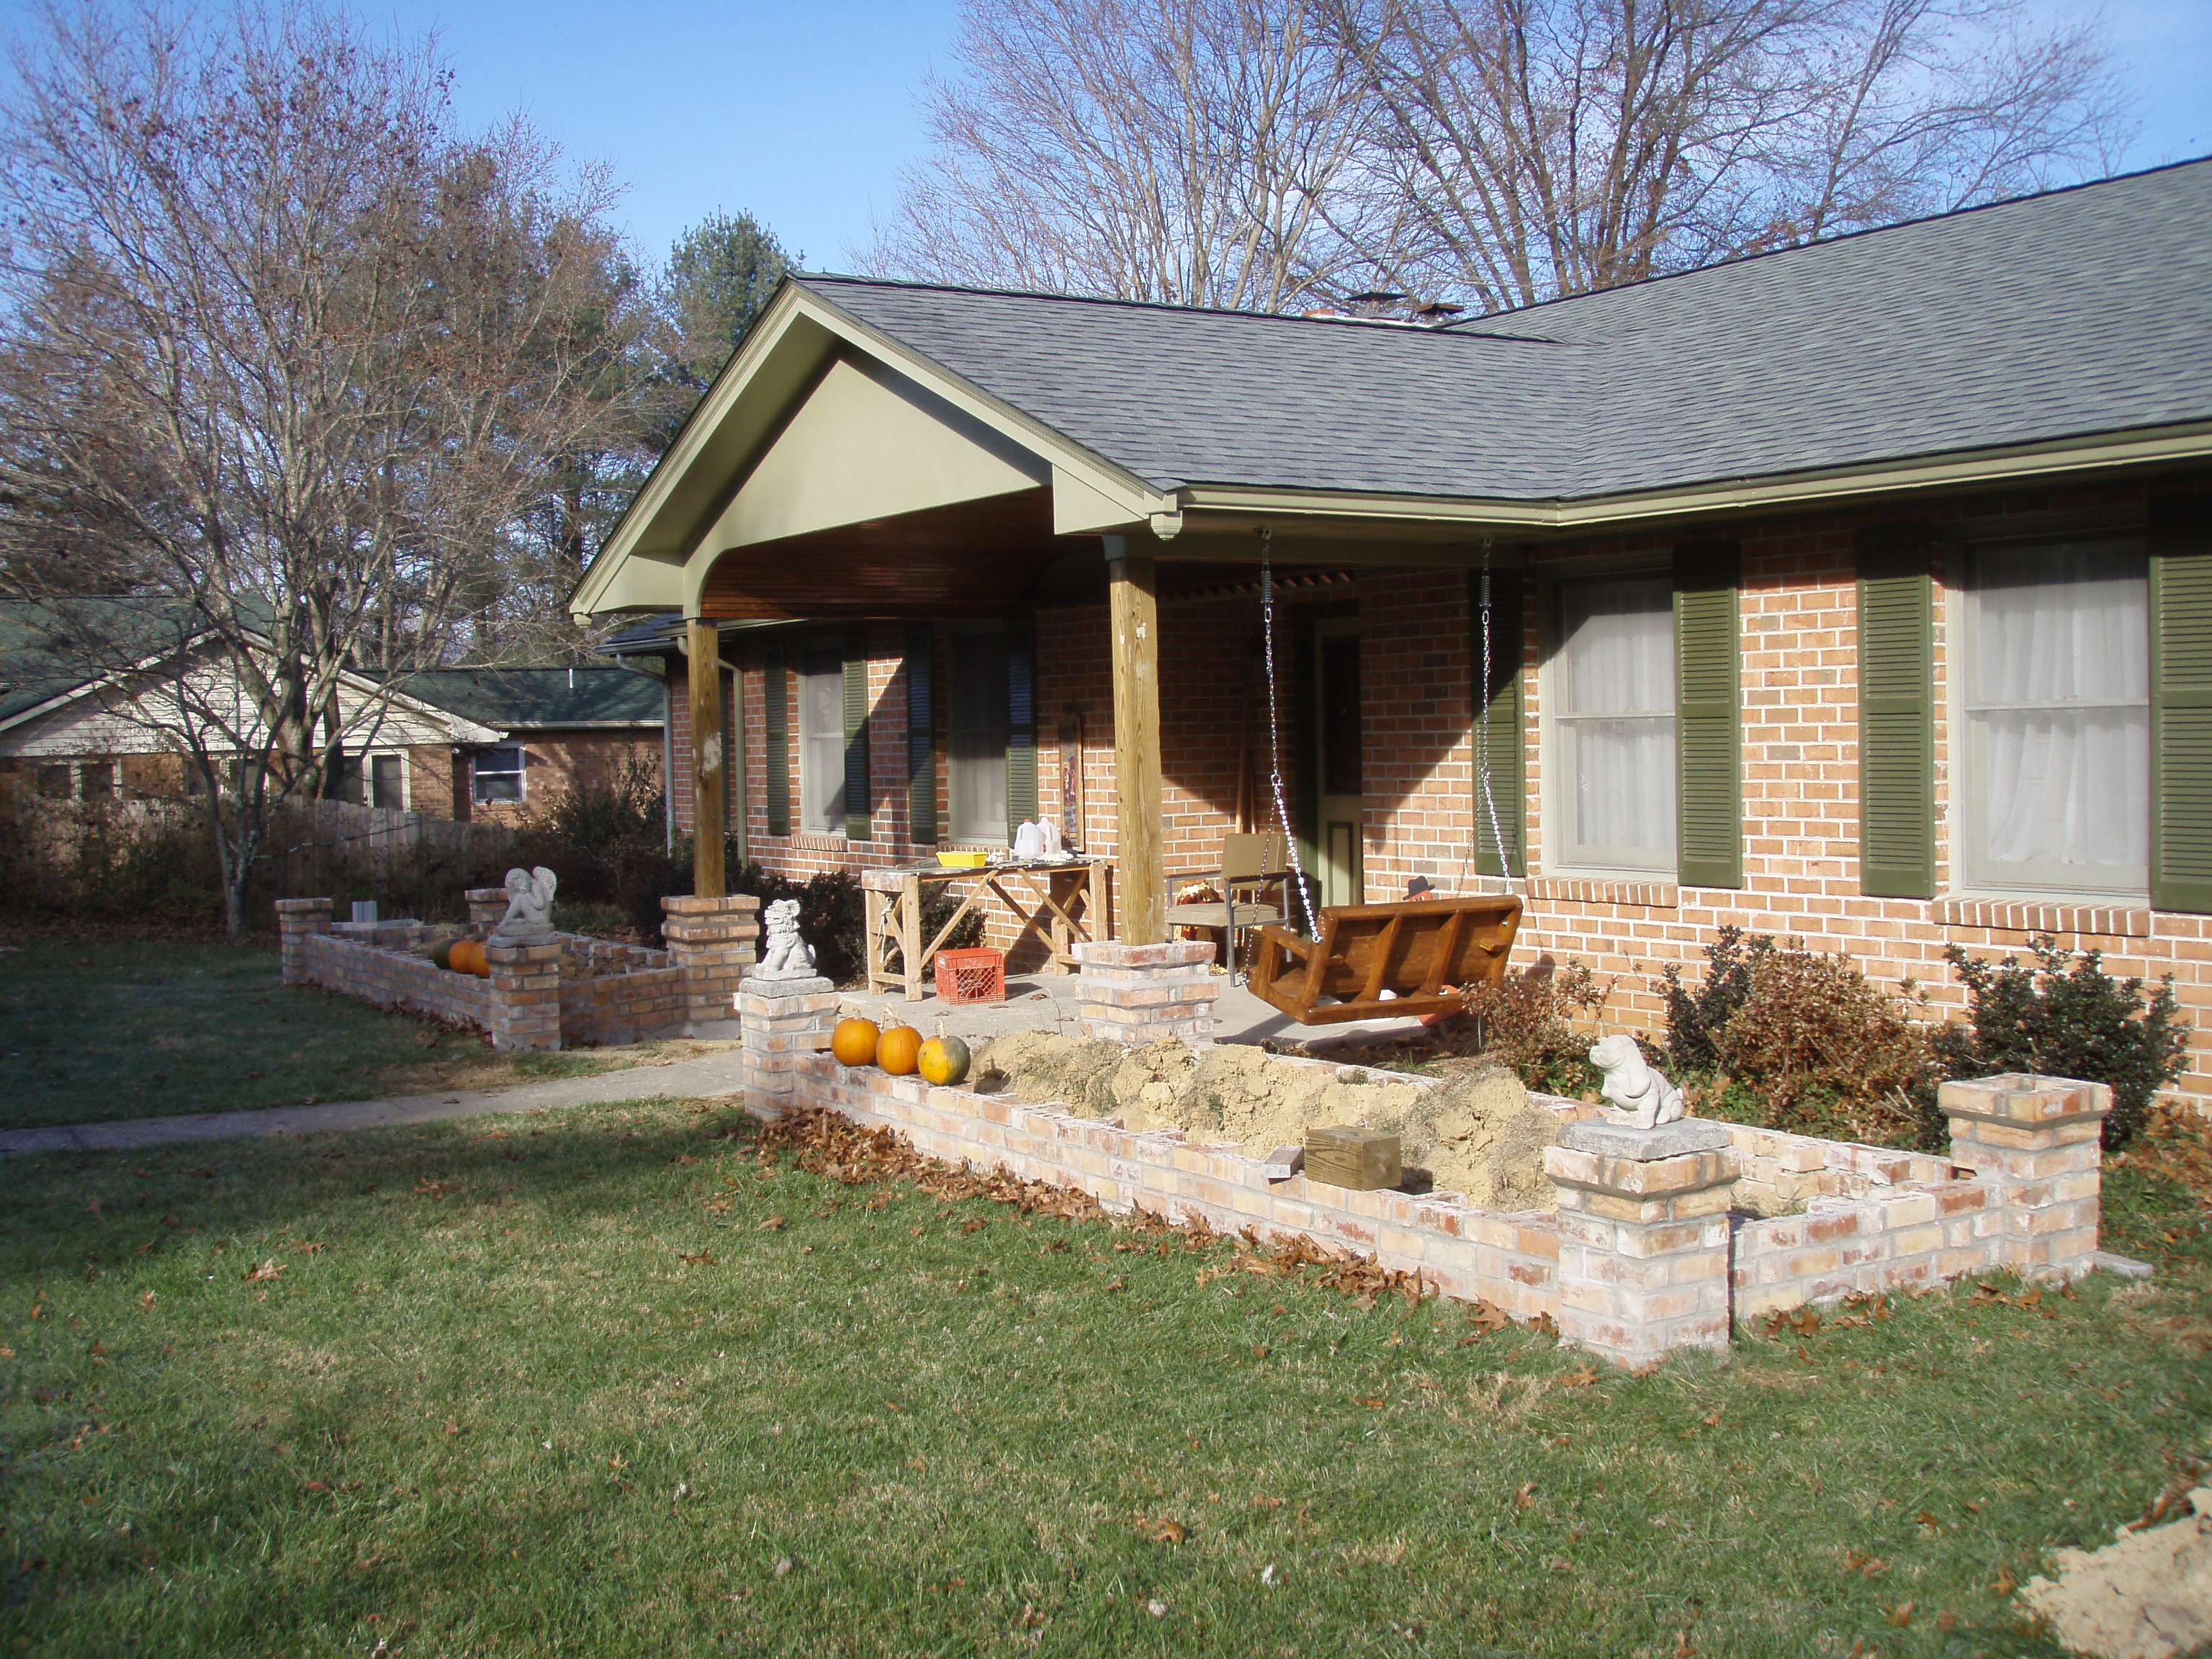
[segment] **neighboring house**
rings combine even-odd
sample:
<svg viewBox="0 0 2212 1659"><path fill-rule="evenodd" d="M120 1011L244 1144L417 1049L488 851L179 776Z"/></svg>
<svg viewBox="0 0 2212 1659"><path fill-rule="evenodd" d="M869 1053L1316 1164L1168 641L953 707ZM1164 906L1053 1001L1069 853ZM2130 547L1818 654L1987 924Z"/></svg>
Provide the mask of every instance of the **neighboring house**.
<svg viewBox="0 0 2212 1659"><path fill-rule="evenodd" d="M617 786L638 770L657 788L665 773L665 688L659 677L624 667L456 669L414 673L400 684L408 695L499 733L497 739L457 754L440 806L419 805L415 809L483 821L513 821L543 809L561 792L577 787L605 789Z"/></svg>
<svg viewBox="0 0 2212 1659"><path fill-rule="evenodd" d="M0 790L70 799L172 798L198 792L204 780L176 737L210 709L233 710L230 730L253 730L252 695L222 648L198 637L181 636L155 608L147 611L147 651L127 672L89 677L76 653L58 646L56 633L66 625L41 606L0 605ZM348 797L398 807L424 800L419 810L449 816L455 757L505 740L507 734L362 674L347 673L338 685L339 714L352 775ZM204 739L211 754L223 751L222 738Z"/></svg>
<svg viewBox="0 0 2212 1659"><path fill-rule="evenodd" d="M2212 1091L2212 161L2197 161L1431 330L810 276L787 278L577 588L579 616L645 615L611 648L665 659L678 825L726 817L750 856L787 873L899 862L945 842L1001 843L1024 816L1060 814L1071 841L1115 860L1121 935L1161 938L1170 879L1207 866L1226 830L1272 817L1260 590L1263 550L1279 593L1273 657L1288 803L1304 859L1331 902L1509 882L1527 898L1516 963L1583 961L1620 980L1611 1017L1659 1026L1650 977L1734 927L1802 939L1961 1006L1942 951L2012 951L2044 930L2130 974L2172 974L2197 1030L2185 1091Z"/></svg>
<svg viewBox="0 0 2212 1659"><path fill-rule="evenodd" d="M368 674L343 675L338 694L349 775L340 793L366 805L446 817L519 818L578 782L605 785L636 763L658 780L662 769L661 688L657 680L626 668L441 670L389 685ZM198 771L164 732L181 729L179 707L251 706L241 682L216 651L153 630L148 655L127 675L88 678L68 653L53 649L52 618L37 606L0 605L0 789L69 799L167 798L191 793L202 786ZM180 701L174 688L186 681L192 695Z"/></svg>

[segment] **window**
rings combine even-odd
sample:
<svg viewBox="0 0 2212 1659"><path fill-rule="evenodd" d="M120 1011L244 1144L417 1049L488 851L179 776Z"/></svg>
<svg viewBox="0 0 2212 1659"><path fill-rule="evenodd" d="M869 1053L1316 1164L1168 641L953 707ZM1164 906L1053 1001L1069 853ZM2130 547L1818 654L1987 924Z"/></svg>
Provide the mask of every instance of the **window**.
<svg viewBox="0 0 2212 1659"><path fill-rule="evenodd" d="M2146 555L2138 543L2106 540L2018 545L1978 550L1967 596L1963 696L1966 766L1962 806L1966 879L1972 886L2057 891L2142 893L2148 886L2149 783L2148 584Z"/></svg>
<svg viewBox="0 0 2212 1659"><path fill-rule="evenodd" d="M403 757L398 755L386 754L371 757L369 765L370 805L379 809L400 810L404 808Z"/></svg>
<svg viewBox="0 0 2212 1659"><path fill-rule="evenodd" d="M471 759L472 799L475 803L519 802L524 799L525 750L520 744L510 744L477 750Z"/></svg>
<svg viewBox="0 0 2212 1659"><path fill-rule="evenodd" d="M1590 580L1565 585L1560 591L1560 644L1549 675L1553 696L1554 810L1560 824L1558 863L1568 866L1639 872L1674 870L1676 839L1674 630L1671 580L1664 577Z"/></svg>
<svg viewBox="0 0 2212 1659"><path fill-rule="evenodd" d="M71 793L71 770L67 763L40 764L36 769L34 787L41 798L58 799L70 799Z"/></svg>
<svg viewBox="0 0 2212 1659"><path fill-rule="evenodd" d="M956 631L950 653L946 712L949 773L949 832L954 839L983 840L1000 843L1008 841L1008 750L1010 716L1007 637L1002 629Z"/></svg>
<svg viewBox="0 0 2212 1659"><path fill-rule="evenodd" d="M80 798L87 800L112 799L116 791L116 767L112 762L82 763L78 769Z"/></svg>
<svg viewBox="0 0 2212 1659"><path fill-rule="evenodd" d="M800 744L801 830L811 833L842 834L846 827L845 781L844 676L842 658L831 653L813 653L801 659L799 678L799 717Z"/></svg>

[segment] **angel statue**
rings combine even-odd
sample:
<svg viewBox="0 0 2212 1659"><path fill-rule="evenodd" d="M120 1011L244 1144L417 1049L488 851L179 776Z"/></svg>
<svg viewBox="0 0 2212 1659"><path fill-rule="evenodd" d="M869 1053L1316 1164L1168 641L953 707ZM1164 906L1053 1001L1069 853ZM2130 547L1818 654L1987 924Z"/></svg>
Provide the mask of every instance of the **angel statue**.
<svg viewBox="0 0 2212 1659"><path fill-rule="evenodd" d="M547 937L553 933L550 914L557 883L556 874L548 867L539 866L529 872L519 867L509 869L504 884L510 899L506 911L493 932L495 937L514 939Z"/></svg>

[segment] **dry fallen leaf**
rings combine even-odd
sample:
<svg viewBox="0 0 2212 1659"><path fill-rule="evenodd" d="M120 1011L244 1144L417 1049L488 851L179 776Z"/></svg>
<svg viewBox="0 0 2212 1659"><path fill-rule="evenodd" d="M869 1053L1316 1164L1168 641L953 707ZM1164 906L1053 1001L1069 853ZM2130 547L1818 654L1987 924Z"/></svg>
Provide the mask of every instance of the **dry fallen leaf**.
<svg viewBox="0 0 2212 1659"><path fill-rule="evenodd" d="M1894 1626L1904 1627L1911 1625L1916 1604L1910 1600L1887 1612L1886 1620Z"/></svg>
<svg viewBox="0 0 2212 1659"><path fill-rule="evenodd" d="M2008 1569L2001 1569L2000 1573L1990 1587L1994 1594L2001 1597L2010 1595L2017 1588L2019 1583Z"/></svg>
<svg viewBox="0 0 2212 1659"><path fill-rule="evenodd" d="M1525 1481L1516 1489L1514 1498L1516 1510L1525 1510L1532 1506L1534 1500L1535 1484L1532 1481Z"/></svg>
<svg viewBox="0 0 2212 1659"><path fill-rule="evenodd" d="M251 1283L274 1279L285 1270L283 1265L270 1258L247 1272L244 1276L245 1281Z"/></svg>
<svg viewBox="0 0 2212 1659"><path fill-rule="evenodd" d="M770 1216L758 1224L756 1231L780 1231L787 1225L785 1218L780 1214Z"/></svg>
<svg viewBox="0 0 2212 1659"><path fill-rule="evenodd" d="M1584 1387L1594 1383L1598 1378L1598 1373L1594 1367L1585 1364L1559 1379L1561 1386L1571 1388Z"/></svg>

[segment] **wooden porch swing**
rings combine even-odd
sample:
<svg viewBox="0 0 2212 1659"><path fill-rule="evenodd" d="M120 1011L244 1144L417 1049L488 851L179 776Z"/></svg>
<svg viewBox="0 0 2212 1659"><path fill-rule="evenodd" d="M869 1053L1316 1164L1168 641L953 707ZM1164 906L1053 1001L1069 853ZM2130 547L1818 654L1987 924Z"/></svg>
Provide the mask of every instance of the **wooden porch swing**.
<svg viewBox="0 0 2212 1659"><path fill-rule="evenodd" d="M1500 981L1522 915L1522 901L1515 894L1476 894L1313 908L1291 828L1280 769L1273 641L1273 604L1269 531L1261 528L1262 624L1269 721L1271 785L1279 826L1290 853L1293 890L1306 920L1308 938L1275 923L1261 927L1249 984L1254 994L1302 1025L1447 1014L1462 1008L1467 993ZM1477 773L1501 871L1509 869L1490 788L1486 722L1478 721ZM1486 538L1482 588L1483 684L1490 682L1488 545Z"/></svg>

